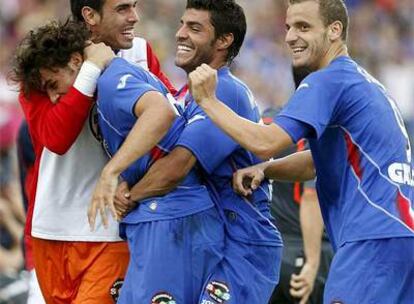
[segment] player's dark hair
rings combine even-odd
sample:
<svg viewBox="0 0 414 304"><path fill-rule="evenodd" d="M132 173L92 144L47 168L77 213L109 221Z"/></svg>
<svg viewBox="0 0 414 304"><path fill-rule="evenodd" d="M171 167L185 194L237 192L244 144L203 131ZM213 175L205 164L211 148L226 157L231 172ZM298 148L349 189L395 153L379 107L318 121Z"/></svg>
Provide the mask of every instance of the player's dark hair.
<svg viewBox="0 0 414 304"><path fill-rule="evenodd" d="M292 65L292 74L295 87L297 89L303 80L312 72L309 68L310 67L293 67Z"/></svg>
<svg viewBox="0 0 414 304"><path fill-rule="evenodd" d="M289 4L295 4L304 2L309 1L314 1L319 3L319 9L322 20L325 26L329 26L331 24L336 21L340 21L343 26L343 31L341 37L343 41L347 41L349 22L349 17L347 8L343 0L289 0Z"/></svg>
<svg viewBox="0 0 414 304"><path fill-rule="evenodd" d="M188 0L187 2L186 9L191 9L204 10L210 12L210 21L214 28L215 32L215 38L217 39L228 33L234 34L234 40L232 44L228 49L228 53L226 59L228 63L231 63L238 54L245 38L246 30L246 19L243 8L233 0Z"/></svg>
<svg viewBox="0 0 414 304"><path fill-rule="evenodd" d="M41 82L40 69L45 68L61 68L67 66L73 53L78 52L83 56L83 51L87 41L90 37L90 33L84 24L68 20L65 22L58 22L54 21L29 32L17 48L13 63L11 75L11 79L20 85L23 93L27 95L32 90L41 90Z"/></svg>
<svg viewBox="0 0 414 304"><path fill-rule="evenodd" d="M83 7L87 6L95 10L100 14L105 3L105 0L70 0L70 3L72 15L74 20L80 22L84 22L84 19L82 15L82 11Z"/></svg>

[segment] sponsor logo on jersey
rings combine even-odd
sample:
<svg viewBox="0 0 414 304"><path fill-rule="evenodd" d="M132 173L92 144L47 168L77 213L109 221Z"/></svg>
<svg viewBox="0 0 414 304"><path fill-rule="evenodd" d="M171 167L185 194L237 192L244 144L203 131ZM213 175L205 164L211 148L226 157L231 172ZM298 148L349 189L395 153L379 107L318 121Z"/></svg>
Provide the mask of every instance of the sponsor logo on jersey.
<svg viewBox="0 0 414 304"><path fill-rule="evenodd" d="M152 297L151 304L177 304L172 295L166 292L161 292L156 294Z"/></svg>
<svg viewBox="0 0 414 304"><path fill-rule="evenodd" d="M188 125L195 122L195 121L207 119L206 118L204 115L198 114L196 115L190 119L188 120L187 125Z"/></svg>
<svg viewBox="0 0 414 304"><path fill-rule="evenodd" d="M403 184L411 186L414 186L414 169L410 167L412 166L410 164L402 163L392 163L388 168L388 175L390 179L394 182L399 184Z"/></svg>
<svg viewBox="0 0 414 304"><path fill-rule="evenodd" d="M121 77L119 82L117 86L117 88L118 90L123 89L126 87L127 79L133 76L131 74L127 74Z"/></svg>
<svg viewBox="0 0 414 304"><path fill-rule="evenodd" d="M117 302L119 297L120 293L124 280L125 279L120 278L115 281L110 289L110 294L112 297L115 303Z"/></svg>
<svg viewBox="0 0 414 304"><path fill-rule="evenodd" d="M230 300L231 297L229 288L226 283L216 281L212 281L206 286L206 290L209 296L217 303L225 303ZM207 301L206 304L208 303Z"/></svg>

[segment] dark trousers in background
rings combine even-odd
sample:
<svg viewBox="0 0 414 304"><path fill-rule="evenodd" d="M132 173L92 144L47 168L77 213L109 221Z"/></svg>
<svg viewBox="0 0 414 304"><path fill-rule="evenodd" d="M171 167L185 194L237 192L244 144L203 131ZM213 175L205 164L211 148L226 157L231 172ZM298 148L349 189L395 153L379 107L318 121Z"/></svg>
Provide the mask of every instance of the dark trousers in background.
<svg viewBox="0 0 414 304"><path fill-rule="evenodd" d="M284 245L281 268L279 285L275 289L269 302L269 304L294 304L299 303L299 299L292 297L289 292L291 275L294 273L298 274L303 266L300 262L304 262L303 240L295 236L289 236L283 235ZM319 270L314 285L313 291L309 299L308 304L323 304L323 295L325 282L327 278L330 264L333 257L333 251L329 241L323 241L322 243L320 265Z"/></svg>

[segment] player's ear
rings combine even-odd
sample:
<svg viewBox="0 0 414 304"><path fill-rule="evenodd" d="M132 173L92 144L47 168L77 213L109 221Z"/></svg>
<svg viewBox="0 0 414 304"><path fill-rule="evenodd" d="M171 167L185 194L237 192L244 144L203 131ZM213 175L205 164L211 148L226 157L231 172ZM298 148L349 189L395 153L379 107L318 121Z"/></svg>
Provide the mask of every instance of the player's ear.
<svg viewBox="0 0 414 304"><path fill-rule="evenodd" d="M83 58L81 54L78 52L76 52L72 54L70 60L68 64L70 68L72 68L74 70L79 70L83 62Z"/></svg>
<svg viewBox="0 0 414 304"><path fill-rule="evenodd" d="M92 27L98 24L99 24L101 17L99 13L94 9L88 6L84 6L81 11L82 15L87 26Z"/></svg>
<svg viewBox="0 0 414 304"><path fill-rule="evenodd" d="M234 40L234 37L232 33L223 34L223 35L217 39L216 43L218 50L224 50L229 48L232 44Z"/></svg>
<svg viewBox="0 0 414 304"><path fill-rule="evenodd" d="M332 42L337 40L342 38L341 37L344 29L342 22L338 21L335 21L328 26L328 37Z"/></svg>

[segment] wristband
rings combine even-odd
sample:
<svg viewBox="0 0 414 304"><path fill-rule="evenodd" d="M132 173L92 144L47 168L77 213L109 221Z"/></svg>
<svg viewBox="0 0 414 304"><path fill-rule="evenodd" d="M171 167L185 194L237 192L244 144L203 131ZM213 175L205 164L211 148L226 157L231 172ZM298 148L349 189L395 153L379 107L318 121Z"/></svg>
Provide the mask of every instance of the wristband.
<svg viewBox="0 0 414 304"><path fill-rule="evenodd" d="M96 89L98 79L102 71L98 66L90 61L84 61L79 72L75 81L73 87L83 94L89 97L93 97Z"/></svg>

